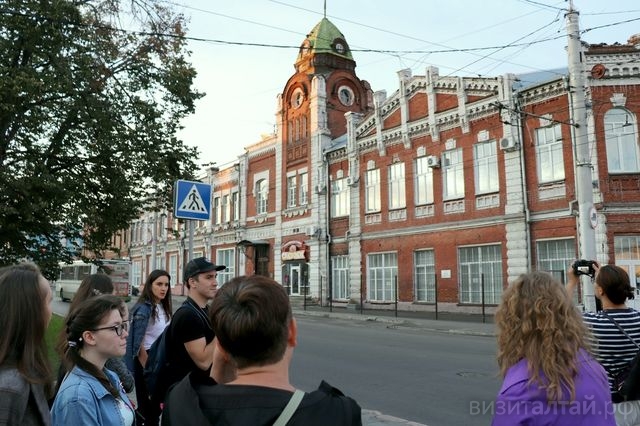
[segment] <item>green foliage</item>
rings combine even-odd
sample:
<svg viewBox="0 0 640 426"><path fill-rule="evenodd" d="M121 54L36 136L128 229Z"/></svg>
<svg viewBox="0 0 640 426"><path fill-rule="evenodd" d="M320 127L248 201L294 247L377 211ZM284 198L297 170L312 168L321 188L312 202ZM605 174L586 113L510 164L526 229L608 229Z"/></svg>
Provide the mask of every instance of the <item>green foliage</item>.
<svg viewBox="0 0 640 426"><path fill-rule="evenodd" d="M57 262L78 254L81 247L98 254L107 249L114 234L127 226L152 199L159 208L170 203L173 181L182 178L190 179L197 153L175 137L181 119L193 112L195 101L203 95L192 88L196 72L188 62L184 34L184 19L157 0L135 0L131 2L116 0L4 0L0 6L0 263L11 263L22 258L30 258L39 264L50 279L54 276ZM129 26L125 29L116 26L123 22Z"/></svg>
<svg viewBox="0 0 640 426"><path fill-rule="evenodd" d="M48 350L49 360L53 371L57 371L57 369L60 364L60 358L58 353L56 352L55 347L58 337L62 329L64 322L64 317L54 314L51 319L49 326L46 332L45 338Z"/></svg>

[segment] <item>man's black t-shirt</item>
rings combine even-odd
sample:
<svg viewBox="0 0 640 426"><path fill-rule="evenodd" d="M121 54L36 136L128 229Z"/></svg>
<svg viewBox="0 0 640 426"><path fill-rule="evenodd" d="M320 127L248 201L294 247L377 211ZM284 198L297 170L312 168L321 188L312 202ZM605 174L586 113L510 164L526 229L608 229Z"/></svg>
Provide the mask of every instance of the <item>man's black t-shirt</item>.
<svg viewBox="0 0 640 426"><path fill-rule="evenodd" d="M184 344L204 337L208 345L214 338L214 332L209 323L207 308L200 308L191 298L187 298L180 309L177 310L171 321L171 326L170 347L168 353L168 358L171 368L172 382L179 381L189 373L192 372L202 378L209 376L209 369L203 371L197 366L188 353Z"/></svg>
<svg viewBox="0 0 640 426"><path fill-rule="evenodd" d="M268 387L244 385L213 385L213 381L207 384L195 379L190 375L174 386L166 398L162 421L162 426L198 426L207 424L218 425L232 425L271 426L280 415L292 396L292 392ZM323 381L317 390L306 394L292 417L286 425L291 426L362 426L360 406L351 398L344 396L342 392Z"/></svg>

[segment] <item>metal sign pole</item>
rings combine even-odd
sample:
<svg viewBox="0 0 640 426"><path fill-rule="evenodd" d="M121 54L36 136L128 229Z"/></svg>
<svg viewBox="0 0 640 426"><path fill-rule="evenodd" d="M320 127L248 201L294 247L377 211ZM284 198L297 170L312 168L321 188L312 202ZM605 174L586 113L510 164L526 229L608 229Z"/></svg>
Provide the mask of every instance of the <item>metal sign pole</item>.
<svg viewBox="0 0 640 426"><path fill-rule="evenodd" d="M190 261L193 259L194 253L194 228L195 228L193 220L189 220L188 223L189 232L188 253L188 260L186 261Z"/></svg>

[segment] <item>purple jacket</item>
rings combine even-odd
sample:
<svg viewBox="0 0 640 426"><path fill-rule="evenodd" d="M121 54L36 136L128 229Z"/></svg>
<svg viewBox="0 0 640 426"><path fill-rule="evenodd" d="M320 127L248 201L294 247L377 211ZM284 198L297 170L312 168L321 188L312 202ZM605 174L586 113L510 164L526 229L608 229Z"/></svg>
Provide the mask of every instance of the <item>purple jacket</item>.
<svg viewBox="0 0 640 426"><path fill-rule="evenodd" d="M563 401L548 403L546 397L546 390L534 384L528 384L529 376L526 359L521 360L508 370L494 406L492 426L512 426L521 425L536 426L540 425L595 426L615 426L614 407L612 403L606 374L603 368L586 352L581 350L578 355L578 374L575 380L575 399L570 401L570 394L566 392Z"/></svg>

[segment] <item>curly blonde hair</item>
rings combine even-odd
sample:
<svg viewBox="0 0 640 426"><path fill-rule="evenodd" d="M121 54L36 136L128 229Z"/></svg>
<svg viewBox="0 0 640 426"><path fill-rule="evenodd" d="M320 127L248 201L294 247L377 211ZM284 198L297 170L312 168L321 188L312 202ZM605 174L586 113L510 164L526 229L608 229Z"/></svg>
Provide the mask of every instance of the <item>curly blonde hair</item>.
<svg viewBox="0 0 640 426"><path fill-rule="evenodd" d="M498 331L498 350L497 359L502 375L506 374L507 370L522 359L526 359L531 382L546 389L548 401L560 401L567 390L572 400L576 397L574 379L577 373L578 353L581 348L589 351L588 332L582 318L561 283L548 273L542 272L533 272L519 276L505 291L500 305L496 313L496 323Z"/></svg>

